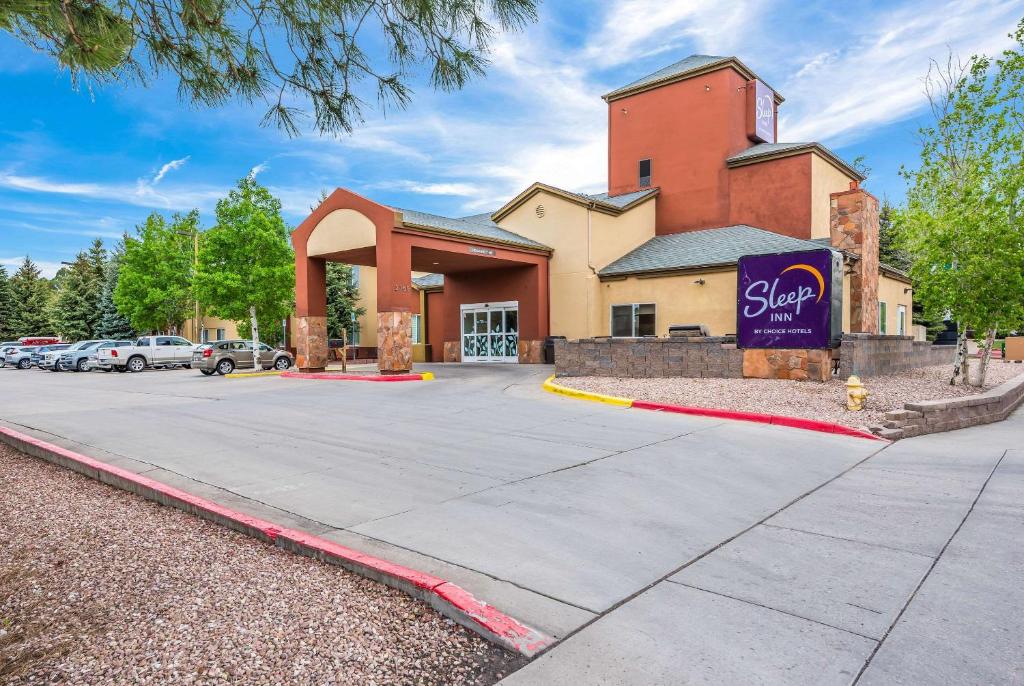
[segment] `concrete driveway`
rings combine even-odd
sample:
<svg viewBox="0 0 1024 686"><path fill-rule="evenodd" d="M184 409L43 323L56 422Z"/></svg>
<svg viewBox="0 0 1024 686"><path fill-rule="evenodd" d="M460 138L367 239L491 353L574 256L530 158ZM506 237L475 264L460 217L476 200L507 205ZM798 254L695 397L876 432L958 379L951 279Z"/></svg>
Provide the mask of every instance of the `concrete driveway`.
<svg viewBox="0 0 1024 686"><path fill-rule="evenodd" d="M694 682L772 682L845 683L860 671L957 528L1005 448L968 451L968 461L939 438L932 443L906 441L883 451L877 442L775 427L629 410L542 393L544 366L439 366L435 382L390 384L293 380L270 377L239 380L207 378L188 370L131 375L0 370L0 422L256 515L290 525L446 578L536 628L566 641L514 676L518 683L679 683L682 674ZM929 451L939 451L938 472Z"/></svg>

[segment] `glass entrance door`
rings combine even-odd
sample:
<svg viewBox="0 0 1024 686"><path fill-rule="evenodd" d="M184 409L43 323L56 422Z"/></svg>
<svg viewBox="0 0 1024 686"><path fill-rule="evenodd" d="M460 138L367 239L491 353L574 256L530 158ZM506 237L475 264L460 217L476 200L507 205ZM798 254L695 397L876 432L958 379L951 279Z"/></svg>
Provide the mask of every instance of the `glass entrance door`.
<svg viewBox="0 0 1024 686"><path fill-rule="evenodd" d="M462 362L518 362L518 301L509 302L461 305L462 323Z"/></svg>

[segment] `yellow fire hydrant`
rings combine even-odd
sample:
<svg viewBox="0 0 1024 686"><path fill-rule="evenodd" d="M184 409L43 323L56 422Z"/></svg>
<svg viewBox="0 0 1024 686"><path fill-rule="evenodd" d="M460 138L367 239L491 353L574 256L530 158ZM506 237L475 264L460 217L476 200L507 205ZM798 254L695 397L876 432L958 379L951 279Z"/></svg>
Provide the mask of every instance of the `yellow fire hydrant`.
<svg viewBox="0 0 1024 686"><path fill-rule="evenodd" d="M846 382L847 392L847 406L849 411L860 411L864 409L865 402L869 394L857 375L851 375Z"/></svg>

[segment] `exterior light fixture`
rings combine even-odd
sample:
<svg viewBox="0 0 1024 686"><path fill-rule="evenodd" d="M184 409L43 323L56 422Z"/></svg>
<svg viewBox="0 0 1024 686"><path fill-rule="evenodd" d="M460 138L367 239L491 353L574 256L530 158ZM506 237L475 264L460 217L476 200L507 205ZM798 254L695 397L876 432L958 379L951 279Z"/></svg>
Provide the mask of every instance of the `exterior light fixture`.
<svg viewBox="0 0 1024 686"><path fill-rule="evenodd" d="M702 278L700 278L696 280L695 279L694 284L702 286L705 285L706 281Z"/></svg>
<svg viewBox="0 0 1024 686"><path fill-rule="evenodd" d="M627 115L628 113L628 109L624 107L622 109L621 107L621 112L623 115Z"/></svg>
<svg viewBox="0 0 1024 686"><path fill-rule="evenodd" d="M711 90L711 86L708 84L706 84L705 83L704 88L706 92L710 92Z"/></svg>
<svg viewBox="0 0 1024 686"><path fill-rule="evenodd" d="M906 294L914 290L913 289L912 287L907 287L903 289L903 293Z"/></svg>

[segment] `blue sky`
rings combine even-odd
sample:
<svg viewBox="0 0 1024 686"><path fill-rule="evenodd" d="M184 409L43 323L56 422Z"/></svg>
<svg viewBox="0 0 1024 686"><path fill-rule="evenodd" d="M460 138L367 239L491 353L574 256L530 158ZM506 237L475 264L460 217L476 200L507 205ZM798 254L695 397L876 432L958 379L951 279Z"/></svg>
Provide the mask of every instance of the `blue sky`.
<svg viewBox="0 0 1024 686"><path fill-rule="evenodd" d="M943 60L950 50L965 58L973 53L994 54L1011 44L1007 36L1024 13L1020 0L867 2L735 0L729 2L676 0L548 1L542 5L540 21L522 32L497 38L489 72L457 94L433 93L419 75L412 105L404 111L366 112L366 123L350 136L330 138L308 131L296 140L259 124L264 108L235 104L211 110L180 103L173 82L161 81L147 89L133 85L72 89L68 76L6 34L0 33L0 88L5 95L0 113L0 263L12 268L28 253L49 275L97 236L111 243L154 210L166 212L199 208L208 224L217 198L252 169L282 200L288 222L298 224L323 190L344 186L388 204L457 216L494 209L535 180L578 191L603 191L606 181L606 106L599 95L692 53L738 56L787 99L780 110L780 141L822 141L848 160L863 154L873 171L867 188L898 201L903 193L899 165L916 163L918 127L926 120L922 80L932 58Z"/></svg>

